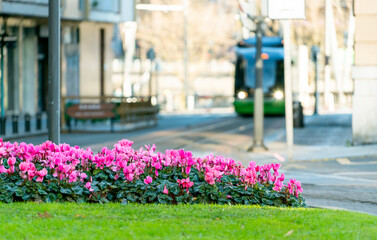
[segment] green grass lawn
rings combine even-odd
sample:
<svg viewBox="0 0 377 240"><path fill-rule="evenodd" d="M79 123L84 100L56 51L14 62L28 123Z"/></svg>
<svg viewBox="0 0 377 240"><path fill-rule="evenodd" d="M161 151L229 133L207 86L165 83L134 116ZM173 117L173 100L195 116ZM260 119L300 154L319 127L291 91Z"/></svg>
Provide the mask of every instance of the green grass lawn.
<svg viewBox="0 0 377 240"><path fill-rule="evenodd" d="M22 203L4 204L0 203L0 239L377 239L377 217L363 214L344 211L307 208L303 209L244 206L194 205L169 206L161 205L81 204L50 204Z"/></svg>

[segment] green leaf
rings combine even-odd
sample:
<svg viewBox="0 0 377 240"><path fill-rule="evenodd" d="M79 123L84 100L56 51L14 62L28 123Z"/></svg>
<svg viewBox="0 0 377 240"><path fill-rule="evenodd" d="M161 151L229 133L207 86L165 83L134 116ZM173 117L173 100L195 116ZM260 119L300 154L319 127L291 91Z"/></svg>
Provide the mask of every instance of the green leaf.
<svg viewBox="0 0 377 240"><path fill-rule="evenodd" d="M98 186L99 186L101 190L105 189L107 186L108 184L109 186L109 183L105 181L101 181Z"/></svg>
<svg viewBox="0 0 377 240"><path fill-rule="evenodd" d="M77 195L81 195L83 192L83 187L80 186L78 185L72 188L73 192Z"/></svg>
<svg viewBox="0 0 377 240"><path fill-rule="evenodd" d="M151 192L146 193L144 197L148 199L148 200L152 202L157 196L156 192L153 191Z"/></svg>
<svg viewBox="0 0 377 240"><path fill-rule="evenodd" d="M60 191L61 193L66 194L72 194L72 190L68 188L62 188L61 186Z"/></svg>
<svg viewBox="0 0 377 240"><path fill-rule="evenodd" d="M25 192L22 196L22 199L26 201L30 199L31 195Z"/></svg>
<svg viewBox="0 0 377 240"><path fill-rule="evenodd" d="M17 188L13 190L15 191L13 192L17 195L15 196L21 197L23 194L23 192L21 188Z"/></svg>
<svg viewBox="0 0 377 240"><path fill-rule="evenodd" d="M104 197L100 199L100 202L103 203L107 203L110 201L105 197Z"/></svg>
<svg viewBox="0 0 377 240"><path fill-rule="evenodd" d="M53 202L57 200L57 196L55 194L51 193L48 194L49 199Z"/></svg>
<svg viewBox="0 0 377 240"><path fill-rule="evenodd" d="M93 175L96 175L101 172L101 169L96 169L93 171Z"/></svg>
<svg viewBox="0 0 377 240"><path fill-rule="evenodd" d="M99 172L101 173L98 173L96 177L101 178L103 180L107 180L110 178L103 172Z"/></svg>
<svg viewBox="0 0 377 240"><path fill-rule="evenodd" d="M48 195L48 193L42 189L38 189L37 192L38 190L39 194L44 195Z"/></svg>
<svg viewBox="0 0 377 240"><path fill-rule="evenodd" d="M125 196L125 192L123 191L119 191L117 195L117 197L118 199L126 197Z"/></svg>
<svg viewBox="0 0 377 240"><path fill-rule="evenodd" d="M137 196L136 195L132 193L128 193L127 196L127 200L131 201L132 202L136 202L137 198Z"/></svg>
<svg viewBox="0 0 377 240"><path fill-rule="evenodd" d="M268 199L264 198L260 199L262 200L262 205L266 205L273 206L273 204L274 202Z"/></svg>
<svg viewBox="0 0 377 240"><path fill-rule="evenodd" d="M53 191L58 192L59 191L59 187L57 183L53 182L49 184L48 187L48 191Z"/></svg>
<svg viewBox="0 0 377 240"><path fill-rule="evenodd" d="M114 195L110 193L107 194L107 199L110 199L108 200L113 201L114 197Z"/></svg>

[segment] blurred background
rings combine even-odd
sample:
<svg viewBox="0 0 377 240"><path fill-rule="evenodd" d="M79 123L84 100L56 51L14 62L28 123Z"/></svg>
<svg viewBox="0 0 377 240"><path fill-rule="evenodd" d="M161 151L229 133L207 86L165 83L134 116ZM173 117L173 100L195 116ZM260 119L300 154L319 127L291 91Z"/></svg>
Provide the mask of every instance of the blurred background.
<svg viewBox="0 0 377 240"><path fill-rule="evenodd" d="M234 102L239 98L252 98L252 87L246 85L246 96L237 85L237 46L242 47L243 41L255 37L255 22L249 17L260 15L266 1L256 0L100 0L61 0L61 93L63 114L71 104L83 102L121 102L130 103L147 102L143 106L158 106L159 113L193 112L197 111L214 112L234 112ZM293 100L301 103L304 114L313 114L317 108L318 113L341 112L351 113L355 82L351 75L355 57L360 66L371 66L376 57L369 57L368 46L374 49L373 36L368 39L367 30L368 20L363 15L371 16L373 11L366 7L374 2L365 0L305 0L305 19L291 20L291 52ZM3 89L2 98L2 119L7 122L4 126L11 126L12 121L31 121L32 127L22 127L18 132L37 126L37 130L48 128L46 124L48 69L48 0L2 0L0 4L0 19L2 39L1 50L2 69L1 76ZM279 20L264 18L261 31L265 37L283 37L282 25ZM361 106L369 84L360 80L360 96L354 97ZM360 18L359 39L355 33L355 6ZM354 115L363 116L372 110L362 110L358 107ZM63 128L71 123L66 115L62 120ZM367 127L361 125L359 132L365 133ZM377 139L374 133L366 142ZM374 123L372 129L377 129Z"/></svg>

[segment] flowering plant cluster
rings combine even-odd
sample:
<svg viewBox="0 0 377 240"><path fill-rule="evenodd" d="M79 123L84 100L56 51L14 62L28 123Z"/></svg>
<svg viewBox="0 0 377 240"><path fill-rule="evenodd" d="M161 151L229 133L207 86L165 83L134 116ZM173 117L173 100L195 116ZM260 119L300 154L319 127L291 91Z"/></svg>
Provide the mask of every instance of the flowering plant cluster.
<svg viewBox="0 0 377 240"><path fill-rule="evenodd" d="M285 178L284 174L279 174L280 164L268 164L259 166L252 162L246 167L232 159L219 156L194 157L191 152L182 150L166 150L165 154L155 151L155 146L146 146L137 150L132 148L133 141L122 140L115 144L113 149L103 148L99 153L95 154L89 149L82 149L77 146L72 147L67 144L57 145L48 141L39 145L4 142L0 138L0 201L6 202L23 201L60 202L64 201L79 202L106 202L113 201L118 202L157 203L168 204L191 203L248 204L256 204L276 206L306 206L305 202L301 195L302 189L300 182L294 179L290 179L286 186L283 182Z"/></svg>

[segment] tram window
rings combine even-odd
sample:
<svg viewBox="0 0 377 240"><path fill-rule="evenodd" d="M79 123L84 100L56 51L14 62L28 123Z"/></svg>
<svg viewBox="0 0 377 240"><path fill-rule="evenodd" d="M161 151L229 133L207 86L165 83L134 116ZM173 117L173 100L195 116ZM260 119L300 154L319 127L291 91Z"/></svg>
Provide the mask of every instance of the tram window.
<svg viewBox="0 0 377 240"><path fill-rule="evenodd" d="M276 61L264 61L263 74L263 86L264 92L269 92L271 88L275 86L276 84Z"/></svg>
<svg viewBox="0 0 377 240"><path fill-rule="evenodd" d="M276 84L276 61L264 61L263 64L263 89L265 93L269 92L271 88L273 88ZM246 74L247 76L245 84L248 87L255 88L255 67L253 67L255 63L255 61L251 61L248 66L252 66L247 69Z"/></svg>
<svg viewBox="0 0 377 240"><path fill-rule="evenodd" d="M284 61L282 60L278 61L277 60L276 69L276 87L280 89L284 89Z"/></svg>

